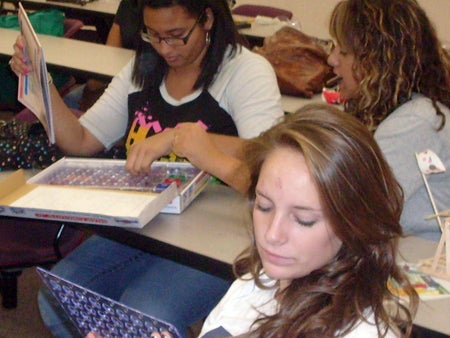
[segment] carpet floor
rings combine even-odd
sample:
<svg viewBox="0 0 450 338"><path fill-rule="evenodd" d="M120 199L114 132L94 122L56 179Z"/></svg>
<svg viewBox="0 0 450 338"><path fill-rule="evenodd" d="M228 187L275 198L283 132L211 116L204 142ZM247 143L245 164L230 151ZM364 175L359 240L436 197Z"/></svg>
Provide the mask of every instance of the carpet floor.
<svg viewBox="0 0 450 338"><path fill-rule="evenodd" d="M18 304L16 309L5 309L0 306L0 338L51 338L52 336L43 323L40 316L37 304L37 295L39 288L41 285L41 281L34 268L28 268L23 271L18 280Z"/></svg>

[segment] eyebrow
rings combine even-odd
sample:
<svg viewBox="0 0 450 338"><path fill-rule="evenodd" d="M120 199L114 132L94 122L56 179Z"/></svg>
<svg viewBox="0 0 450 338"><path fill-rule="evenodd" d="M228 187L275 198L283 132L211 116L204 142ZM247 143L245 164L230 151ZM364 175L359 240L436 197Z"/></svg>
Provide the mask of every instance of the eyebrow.
<svg viewBox="0 0 450 338"><path fill-rule="evenodd" d="M181 28L182 27L178 28L174 28L169 30L163 33L166 34L175 34L179 32L180 33L184 33L182 32L186 30L186 28ZM161 34L155 30L147 26L145 26L146 30L157 34L161 36Z"/></svg>
<svg viewBox="0 0 450 338"><path fill-rule="evenodd" d="M318 212L322 213L322 209L317 209L305 206L294 206L294 209L298 210L307 211ZM260 196L272 202L272 199L267 196L259 190L256 189L255 191L255 195L258 196Z"/></svg>

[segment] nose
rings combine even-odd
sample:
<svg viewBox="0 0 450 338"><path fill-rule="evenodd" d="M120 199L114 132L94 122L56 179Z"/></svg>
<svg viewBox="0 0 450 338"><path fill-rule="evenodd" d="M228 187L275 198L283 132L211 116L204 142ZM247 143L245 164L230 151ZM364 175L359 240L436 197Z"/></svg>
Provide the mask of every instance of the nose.
<svg viewBox="0 0 450 338"><path fill-rule="evenodd" d="M288 235L286 229L283 215L275 213L273 217L269 223L268 227L267 227L265 235L267 243L274 245L280 245L285 243L288 239Z"/></svg>
<svg viewBox="0 0 450 338"><path fill-rule="evenodd" d="M328 65L329 65L334 68L335 67L337 67L339 65L339 61L337 48L334 48L328 57L327 61Z"/></svg>
<svg viewBox="0 0 450 338"><path fill-rule="evenodd" d="M168 44L167 43L165 40L161 40L156 46L157 46L157 50L159 54L163 56L168 53L172 51L173 47Z"/></svg>

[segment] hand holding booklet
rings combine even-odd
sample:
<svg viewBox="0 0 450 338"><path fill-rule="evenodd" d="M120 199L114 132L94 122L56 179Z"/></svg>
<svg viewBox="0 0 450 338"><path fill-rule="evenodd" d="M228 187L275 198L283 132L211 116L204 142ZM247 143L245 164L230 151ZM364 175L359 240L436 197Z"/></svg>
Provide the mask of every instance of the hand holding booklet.
<svg viewBox="0 0 450 338"><path fill-rule="evenodd" d="M23 37L25 58L27 59L31 71L26 74L20 74L19 79L18 100L34 113L45 128L50 142L55 144L55 139L52 116L50 92L48 78L47 68L42 47L26 13L20 1L19 6L18 15L21 32Z"/></svg>

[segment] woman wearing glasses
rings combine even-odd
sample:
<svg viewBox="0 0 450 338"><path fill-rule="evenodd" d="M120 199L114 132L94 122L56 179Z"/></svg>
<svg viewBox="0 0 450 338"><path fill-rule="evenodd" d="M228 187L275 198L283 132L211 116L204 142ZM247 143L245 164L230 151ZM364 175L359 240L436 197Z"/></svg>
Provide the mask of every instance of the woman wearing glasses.
<svg viewBox="0 0 450 338"><path fill-rule="evenodd" d="M280 97L275 75L269 63L241 46L226 0L144 0L143 5L142 43L138 46L135 58L115 77L102 97L78 120L71 114L52 85L52 98L57 144L66 153L72 155L89 156L105 148L110 148L123 138L127 154L127 168L132 174L146 173L153 161L172 152L187 159L196 166L205 170L239 191L246 191L247 177L239 159L239 150L244 138L250 138L269 128L282 113ZM52 269L56 274L139 310L172 323L185 335L189 325L207 315L229 286L229 282L199 271L93 235ZM39 300L42 317L57 338L77 336L61 312L45 294L41 293ZM20 38L16 44L11 66L16 73L28 71L24 62Z"/></svg>

